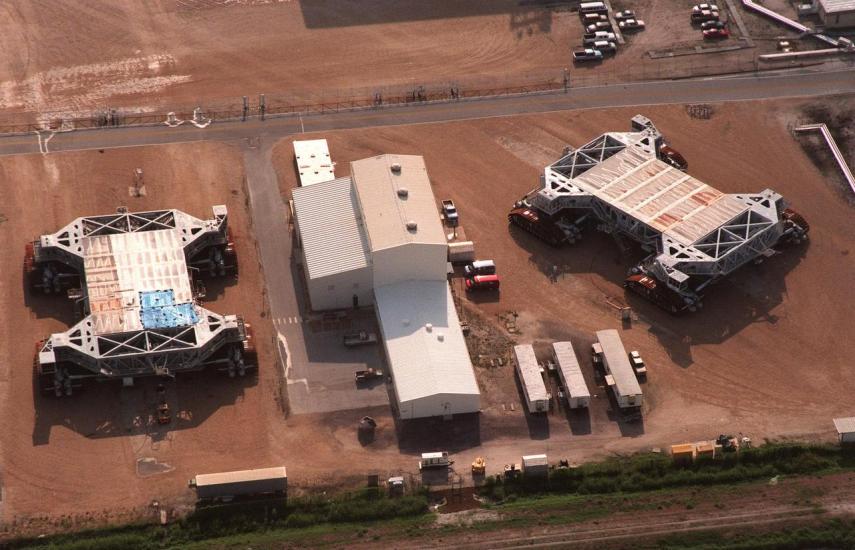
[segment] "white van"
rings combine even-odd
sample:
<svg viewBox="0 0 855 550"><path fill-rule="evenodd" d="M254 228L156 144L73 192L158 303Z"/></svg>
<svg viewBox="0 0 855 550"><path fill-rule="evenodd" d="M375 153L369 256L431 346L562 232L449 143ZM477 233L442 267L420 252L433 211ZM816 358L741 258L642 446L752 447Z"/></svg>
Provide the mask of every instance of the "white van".
<svg viewBox="0 0 855 550"><path fill-rule="evenodd" d="M606 13L607 9L604 2L582 2L579 6L579 12L583 14L588 13Z"/></svg>

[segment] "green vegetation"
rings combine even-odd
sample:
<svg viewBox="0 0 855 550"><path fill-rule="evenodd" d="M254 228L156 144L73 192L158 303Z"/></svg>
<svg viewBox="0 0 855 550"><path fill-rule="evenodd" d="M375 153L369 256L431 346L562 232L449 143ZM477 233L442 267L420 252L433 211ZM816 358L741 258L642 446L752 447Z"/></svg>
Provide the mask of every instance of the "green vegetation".
<svg viewBox="0 0 855 550"><path fill-rule="evenodd" d="M148 524L130 525L71 534L65 534L39 539L23 539L9 543L8 548L59 548L71 550L130 549L154 549L182 547L195 543L223 538L241 539L240 535L248 535L253 541L268 532L277 540L289 538L285 530L292 529L294 535L308 535L321 536L335 524L351 524L351 532L356 533L372 522L396 518L419 517L427 512L428 504L426 495L410 496L393 499L385 497L376 489L352 493L334 498L317 497L294 499L289 502L282 500L264 500L201 508L187 517L164 527ZM310 528L308 533L299 533L303 527Z"/></svg>
<svg viewBox="0 0 855 550"><path fill-rule="evenodd" d="M619 512L677 506L694 509L696 495L685 495L682 487L713 496L732 484L771 478L778 475L816 475L854 468L855 456L835 446L772 444L682 466L674 464L669 455L643 454L551 471L547 480L535 480L488 478L480 491L497 503L503 518L466 527L444 526L443 531L524 527L535 519L538 524L565 524L571 521L587 521ZM312 545L321 543L340 544L367 536L368 540L427 536L432 525L426 493L392 500L375 488L338 496L240 502L203 508L167 526L139 524L5 543L8 548L125 549L264 547L286 543ZM681 548L752 548L855 547L855 523L832 522L813 529L803 528L722 539L721 533L691 534L664 538L658 546ZM808 487L799 497L810 501L814 493Z"/></svg>
<svg viewBox="0 0 855 550"><path fill-rule="evenodd" d="M778 530L765 532L740 532L735 534L729 533L701 532L671 535L650 544L635 544L635 548L679 549L694 550L762 550L767 549L771 550L806 549L810 548L847 549L855 547L855 521L834 519L815 526L789 527Z"/></svg>
<svg viewBox="0 0 855 550"><path fill-rule="evenodd" d="M577 468L558 469L551 471L548 479L534 480L517 479L505 481L499 476L488 478L481 494L499 502L513 502L518 496L550 493L599 494L644 492L668 488L740 483L779 475L820 474L855 467L855 457L836 446L791 444L770 444L736 453L725 453L715 459L701 459L690 465L682 466L674 463L668 455L644 454L583 465Z"/></svg>

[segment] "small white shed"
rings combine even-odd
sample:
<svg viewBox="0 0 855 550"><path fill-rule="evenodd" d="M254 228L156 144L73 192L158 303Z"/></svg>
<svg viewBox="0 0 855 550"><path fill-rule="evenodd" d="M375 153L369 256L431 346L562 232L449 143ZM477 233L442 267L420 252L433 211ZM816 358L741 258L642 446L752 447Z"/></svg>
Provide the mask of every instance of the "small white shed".
<svg viewBox="0 0 855 550"><path fill-rule="evenodd" d="M840 443L855 443L855 417L849 417L845 418L837 418L833 419L834 424L837 431Z"/></svg>

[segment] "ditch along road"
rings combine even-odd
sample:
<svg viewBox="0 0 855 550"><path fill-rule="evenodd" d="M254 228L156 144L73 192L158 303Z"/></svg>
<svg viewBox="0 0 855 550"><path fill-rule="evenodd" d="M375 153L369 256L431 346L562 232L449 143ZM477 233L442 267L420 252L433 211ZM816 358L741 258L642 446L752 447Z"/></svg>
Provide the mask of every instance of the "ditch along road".
<svg viewBox="0 0 855 550"><path fill-rule="evenodd" d="M205 128L197 128L189 123L174 128L165 125L124 127L35 134L0 136L0 155L55 152L124 147L198 141L233 141L260 137L266 142L301 133L357 128L429 123L557 111L683 103L709 103L781 98L816 97L855 93L855 68L821 71L801 69L771 73L716 77L697 79L631 83L579 88L571 88L567 91L438 102L334 112L325 114L274 116L262 121L256 118L247 121L216 122Z"/></svg>

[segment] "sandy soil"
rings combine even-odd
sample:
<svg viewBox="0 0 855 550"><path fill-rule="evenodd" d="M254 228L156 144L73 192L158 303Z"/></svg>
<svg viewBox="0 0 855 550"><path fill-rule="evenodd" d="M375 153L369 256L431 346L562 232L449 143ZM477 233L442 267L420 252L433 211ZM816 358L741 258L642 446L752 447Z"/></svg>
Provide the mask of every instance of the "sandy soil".
<svg viewBox="0 0 855 550"><path fill-rule="evenodd" d="M813 225L811 243L744 271L715 288L701 313L675 319L643 301L624 296L619 282L636 257L620 255L612 241L592 232L576 247L556 250L508 228L504 217L512 202L535 186L542 166L557 157L566 142L577 145L606 130L628 128L632 109L563 113L428 125L345 131L327 134L339 176L347 173L347 161L383 152L424 154L437 197L452 197L458 204L467 234L475 240L479 256L496 259L504 285L498 301L465 304L466 316L490 348L514 340L543 346L551 340L571 338L583 355L594 330L621 325L605 297L629 301L640 319L622 334L628 347L641 349L650 365L644 426L628 429L611 419L603 389L587 420L552 413L546 421L527 419L519 410L520 396L510 366L477 366L486 410L479 418L398 426L386 409L283 418L277 403L278 375L271 356L272 330L263 315L263 288L246 207L240 151L228 145L194 144L0 158L0 181L10 182L0 212L0 241L6 262L1 264L0 400L2 404L2 515L6 528L37 530L42 523L21 526L22 519L49 514L47 529L71 523L116 520L122 510L138 515L153 498L174 506L189 502L186 480L199 472L286 463L296 490L361 484L365 473L413 472L416 454L428 447L447 448L464 468L475 455L487 456L490 471L531 451L578 460L711 437L723 432L742 432L755 438L832 438L831 417L846 414L855 379L847 365L855 344L841 336L849 322L854 240L850 208L837 181L826 181L785 127L804 106L800 104L756 103L715 105L711 120L690 119L682 105L644 109L689 161L692 174L728 192L757 191L768 185L783 193ZM240 283L212 293L212 310L242 313L257 329L262 357L259 377L237 386L227 379L195 377L177 382L174 391L185 414L166 433L133 428L133 416L147 413L152 389L145 385L125 390L106 385L92 387L71 400L53 401L34 396L31 385L32 342L73 322L67 304L29 297L22 288L19 264L25 242L43 231L53 231L76 216L109 211L122 204L134 209L176 207L202 217L217 203L228 204L242 268ZM284 195L295 183L290 141L280 142L274 156ZM377 440L365 447L356 440L355 421L367 412L378 420ZM133 200L126 194L135 167L143 167L148 196ZM522 334L505 335L498 317L513 309ZM558 265L560 276L552 283L546 273ZM158 461L138 471L140 457ZM582 362L590 383L595 382L587 362Z"/></svg>
<svg viewBox="0 0 855 550"><path fill-rule="evenodd" d="M269 358L269 346L262 346L260 375L239 382L223 377L198 374L178 380L169 390L175 404L175 420L166 431L155 426L134 426L134 417L146 418L153 412L154 388L148 381L128 390L113 384L90 384L72 398L58 400L39 395L32 387L33 343L53 331L61 331L74 321L70 302L31 294L22 285L21 266L24 243L44 232L53 232L78 216L112 212L120 204L135 210L175 207L204 219L211 215L211 205L227 204L242 271L239 284L210 286L206 306L217 312L241 314L256 327L260 343L273 338L263 318L263 286L244 200L242 163L237 150L225 145L200 144L0 158L0 181L4 182L3 222L0 228L3 256L0 301L3 317L0 335L0 399L4 429L0 441L2 450L3 520L29 516L91 513L95 517L115 516L122 509L145 504L166 494L183 494L186 480L201 471L270 464L265 423L277 413L272 397L277 380ZM134 169L143 168L147 197L130 198L128 192ZM139 465L140 458L154 459L159 464ZM237 449L253 449L252 453L235 454ZM146 475L163 468L164 474Z"/></svg>
<svg viewBox="0 0 855 550"><path fill-rule="evenodd" d="M72 0L60 0L39 4L23 1L4 2L0 8L0 50L7 53L0 61L0 113L37 112L41 118L78 116L109 107L161 111L202 105L237 109L244 94L256 105L258 93L266 93L268 106L352 97L371 97L375 91L401 92L416 85L455 83L464 88L498 87L560 79L566 67L578 83L658 78L701 72L705 74L747 68L755 50L678 57L671 59L650 59L647 50L702 44L701 33L687 22L691 0L681 0L678 10L670 0L644 0L632 5L647 22L648 30L632 35L617 57L598 65L572 67L570 51L581 44L582 26L576 14L565 9L539 7L510 0L475 2L400 0L243 0L163 0L141 3L133 0L80 2Z"/></svg>
<svg viewBox="0 0 855 550"><path fill-rule="evenodd" d="M348 173L348 161L385 152L424 154L437 198L451 197L457 203L467 235L475 241L478 256L496 259L503 281L501 297L473 305L488 321L501 328L500 316L516 310L522 334L509 336L512 340L535 343L540 351L550 341L569 338L575 342L591 385L594 379L584 355L596 329L622 327L617 313L606 301L631 304L639 320L622 333L627 349L640 349L651 367L646 389L647 409L643 427L620 426L612 418L602 386L588 419L565 418L562 412L550 415L547 422L524 417L519 411L520 397L509 365L478 373L486 405L478 426L471 429L481 446L458 445L462 463L482 452L503 463L528 450L548 449L574 459L741 432L755 438L831 438L831 417L849 414L847 395L855 384L847 365L855 345L843 336L851 308L852 254L855 236L851 223L851 209L836 179L823 177L785 127L802 112L797 103L755 103L715 105L711 120L691 119L682 105L643 109L690 162L690 173L726 192L749 192L771 187L782 193L812 224L810 245L784 252L759 266L749 266L712 289L703 312L675 318L632 296L625 296L621 284L627 269L640 258L635 252L622 256L610 238L589 231L580 245L557 250L507 226L505 215L513 202L535 186L541 167L557 158L566 143L578 145L605 131L626 129L635 110L626 109L513 117L452 123L326 133L339 176ZM286 140L277 151L284 192L294 185L291 146ZM551 266L558 266L558 281L550 281Z"/></svg>

